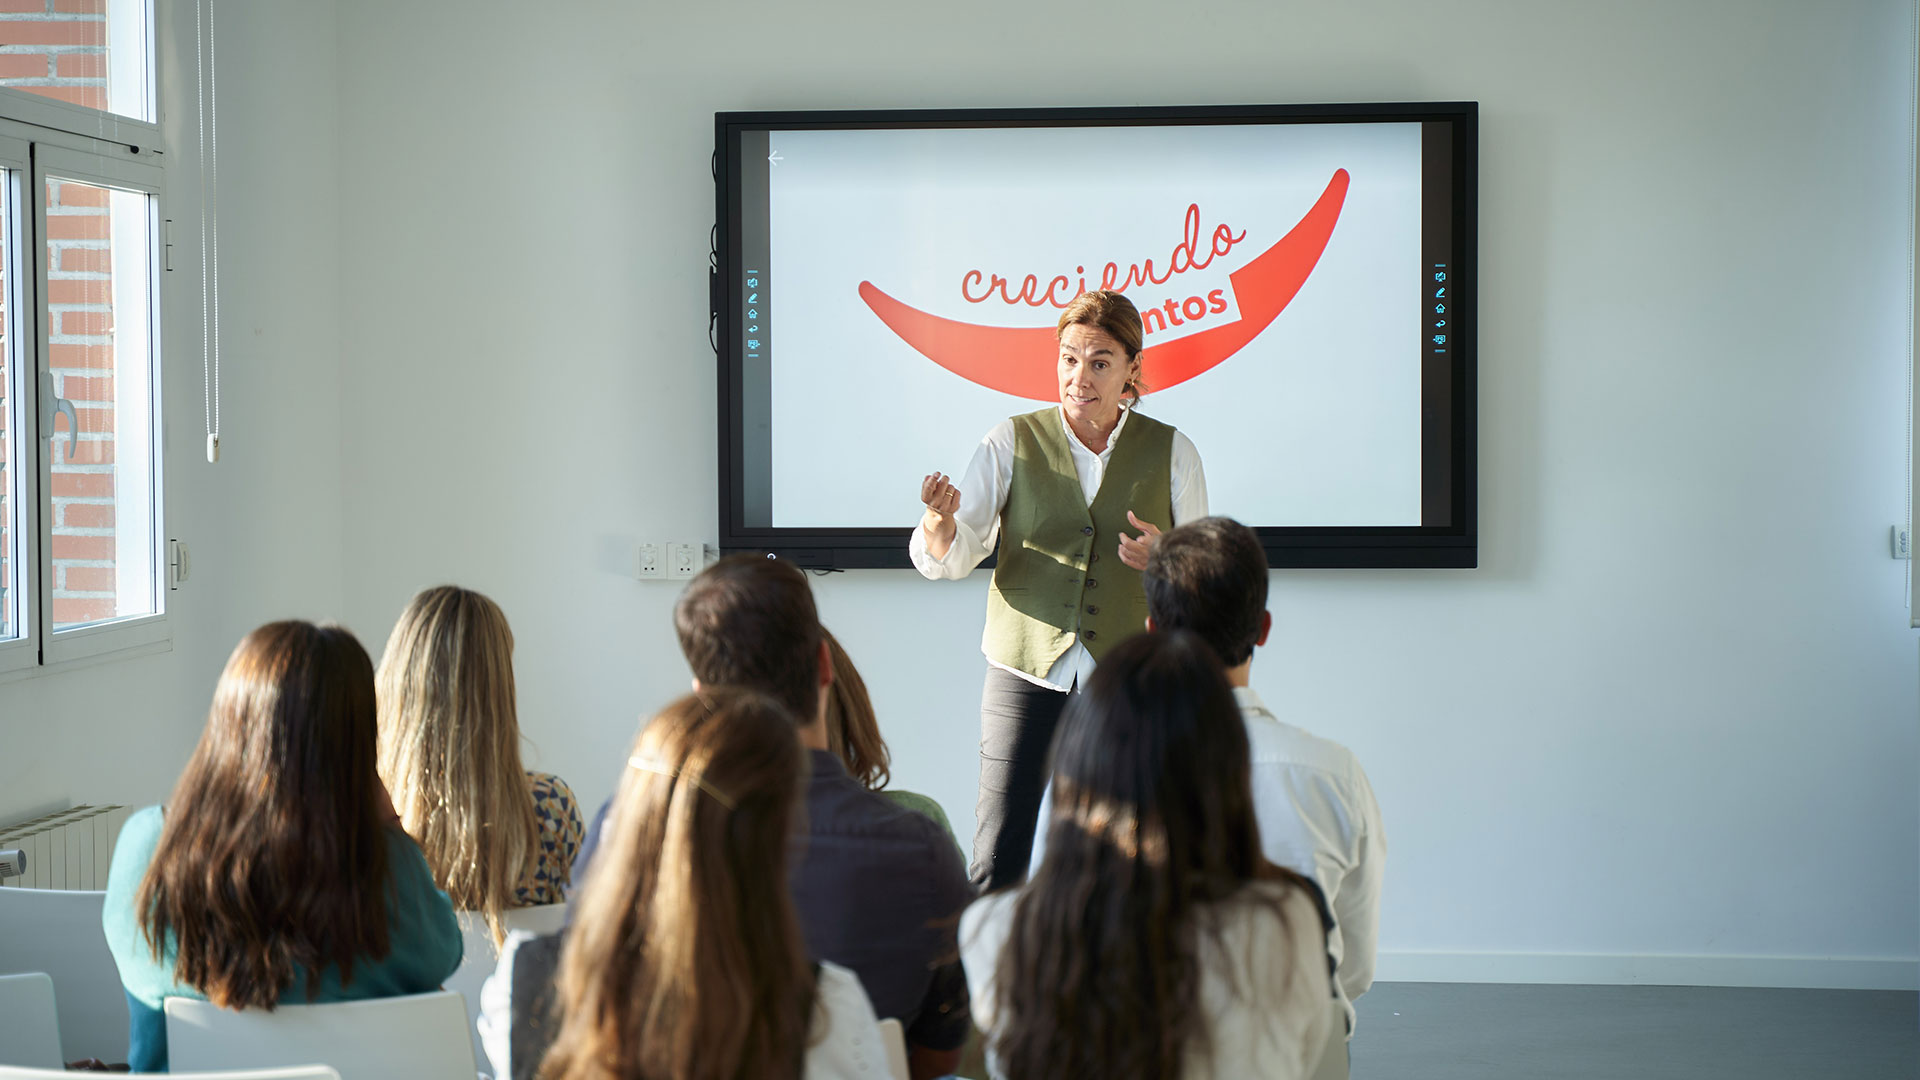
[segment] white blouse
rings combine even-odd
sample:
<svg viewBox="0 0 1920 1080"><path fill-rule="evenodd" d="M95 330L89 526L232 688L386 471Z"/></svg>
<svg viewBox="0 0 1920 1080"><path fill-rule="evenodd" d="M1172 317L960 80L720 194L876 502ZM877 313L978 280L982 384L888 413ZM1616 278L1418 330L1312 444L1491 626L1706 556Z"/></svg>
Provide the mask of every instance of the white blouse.
<svg viewBox="0 0 1920 1080"><path fill-rule="evenodd" d="M962 496L955 517L956 535L944 559L935 559L929 554L924 526L913 529L908 552L915 568L929 580L957 580L966 577L994 550L1010 487L1014 460L1014 426L1010 418L989 431L975 451L963 476L954 484ZM1170 467L1173 524L1177 526L1208 515L1207 489L1199 453L1187 436L1177 430L1173 434ZM1083 492L1089 507L1096 498L1115 447L1123 436L1131 410L1125 407L1104 451L1096 454L1073 433L1059 407L1054 408L1067 440ZM1056 661L1044 679L989 661L1029 682L1063 693L1086 680L1095 666L1091 654L1078 641ZM1113 543L1117 558L1118 538L1104 538Z"/></svg>
<svg viewBox="0 0 1920 1080"><path fill-rule="evenodd" d="M1209 1024L1210 1050L1203 1052L1197 1043L1184 1054L1182 1075L1189 1080L1303 1080L1314 1073L1341 1019L1340 1005L1333 999L1319 909L1305 891L1292 888L1283 903L1284 927L1267 906L1232 899L1207 910L1221 921L1218 938L1202 933L1199 955L1201 970L1199 1015ZM1010 934L1018 889L985 896L964 912L960 925L960 949L969 984L973 1018L991 1046L999 1019L993 984L1004 945ZM1002 1075L990 1051L987 1064L991 1075ZM1331 1052L1344 1053L1344 1043L1333 1038ZM1276 886L1258 883L1247 889L1270 889Z"/></svg>

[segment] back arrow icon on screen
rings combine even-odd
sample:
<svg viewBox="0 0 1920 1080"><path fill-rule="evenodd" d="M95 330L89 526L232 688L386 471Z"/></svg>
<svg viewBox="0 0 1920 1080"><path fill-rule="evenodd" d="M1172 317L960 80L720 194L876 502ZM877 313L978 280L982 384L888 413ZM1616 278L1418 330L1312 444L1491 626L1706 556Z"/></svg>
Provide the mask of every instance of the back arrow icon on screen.
<svg viewBox="0 0 1920 1080"><path fill-rule="evenodd" d="M1240 319L1141 351L1144 379L1150 387L1162 390L1189 380L1224 362L1266 329L1301 289L1325 250L1341 212L1351 179L1346 169L1337 170L1317 201L1296 226L1267 250L1229 275L1240 310ZM863 280L858 292L875 314L907 344L937 364L977 384L1015 396L1041 401L1057 400L1054 327L990 327L938 317L907 305Z"/></svg>
<svg viewBox="0 0 1920 1080"><path fill-rule="evenodd" d="M769 153L768 160L771 165L776 165L785 159L776 151Z"/></svg>

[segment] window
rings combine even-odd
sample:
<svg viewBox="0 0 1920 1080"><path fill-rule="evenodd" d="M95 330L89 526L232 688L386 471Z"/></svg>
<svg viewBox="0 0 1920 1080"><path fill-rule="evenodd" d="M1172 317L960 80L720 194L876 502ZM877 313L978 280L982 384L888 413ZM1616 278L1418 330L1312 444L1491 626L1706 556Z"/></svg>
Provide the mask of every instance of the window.
<svg viewBox="0 0 1920 1080"><path fill-rule="evenodd" d="M0 3L0 86L86 111L68 114L92 131L98 122L79 118L96 112L144 122L153 122L150 28L152 24L150 0L6 0Z"/></svg>
<svg viewBox="0 0 1920 1080"><path fill-rule="evenodd" d="M152 411L152 195L50 174L43 186L46 346L57 416L50 440L51 510L49 550L54 576L50 615L55 632L159 611L155 572L159 562L153 526L155 487Z"/></svg>
<svg viewBox="0 0 1920 1080"><path fill-rule="evenodd" d="M162 173L151 123L153 76L150 0L0 0L0 674L161 644L167 639L160 426L158 302ZM140 141L114 142L132 132Z"/></svg>

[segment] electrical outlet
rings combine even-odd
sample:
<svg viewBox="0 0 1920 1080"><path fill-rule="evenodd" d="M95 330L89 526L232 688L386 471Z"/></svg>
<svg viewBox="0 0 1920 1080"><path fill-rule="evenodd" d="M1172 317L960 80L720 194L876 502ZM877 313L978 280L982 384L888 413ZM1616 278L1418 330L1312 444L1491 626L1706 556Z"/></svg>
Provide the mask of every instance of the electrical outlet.
<svg viewBox="0 0 1920 1080"><path fill-rule="evenodd" d="M668 547L667 577L677 579L690 579L697 575L704 563L704 542L671 542Z"/></svg>
<svg viewBox="0 0 1920 1080"><path fill-rule="evenodd" d="M1904 560L1912 558L1911 545L1911 532L1909 528L1895 525L1892 529L1892 538L1891 542L1893 558Z"/></svg>
<svg viewBox="0 0 1920 1080"><path fill-rule="evenodd" d="M640 543L636 550L635 577L639 579L663 579L667 577L665 552L662 544L655 543Z"/></svg>

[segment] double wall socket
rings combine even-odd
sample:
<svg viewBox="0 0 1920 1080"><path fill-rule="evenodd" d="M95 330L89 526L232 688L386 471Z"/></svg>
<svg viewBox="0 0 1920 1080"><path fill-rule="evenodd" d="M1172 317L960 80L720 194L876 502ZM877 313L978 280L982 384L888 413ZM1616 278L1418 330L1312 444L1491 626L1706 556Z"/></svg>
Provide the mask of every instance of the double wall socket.
<svg viewBox="0 0 1920 1080"><path fill-rule="evenodd" d="M702 541L671 541L666 543L642 542L636 548L635 577L642 580L663 579L692 579L708 562L708 548Z"/></svg>

